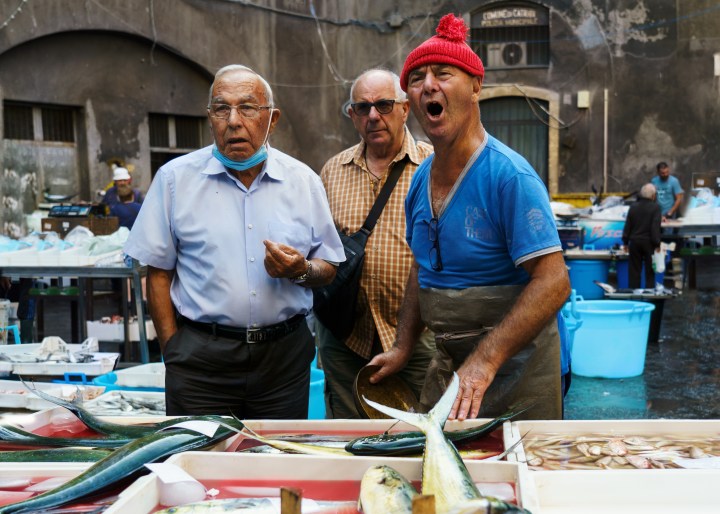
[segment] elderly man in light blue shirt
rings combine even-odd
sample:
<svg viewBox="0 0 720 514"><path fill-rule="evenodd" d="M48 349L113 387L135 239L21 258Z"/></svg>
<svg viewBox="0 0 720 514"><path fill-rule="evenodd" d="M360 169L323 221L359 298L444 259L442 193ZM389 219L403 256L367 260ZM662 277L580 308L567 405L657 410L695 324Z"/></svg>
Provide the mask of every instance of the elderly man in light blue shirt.
<svg viewBox="0 0 720 514"><path fill-rule="evenodd" d="M281 114L274 106L270 87L262 77L245 66L232 65L219 70L211 88L208 113L215 144L169 162L158 171L126 245L125 252L148 266L148 305L155 324L166 367L167 415L232 413L242 418L284 419L307 418L309 374L316 347L304 318L312 308L312 288L329 283L335 276L335 264L344 260L344 253L331 216L321 180L310 168L266 143Z"/></svg>

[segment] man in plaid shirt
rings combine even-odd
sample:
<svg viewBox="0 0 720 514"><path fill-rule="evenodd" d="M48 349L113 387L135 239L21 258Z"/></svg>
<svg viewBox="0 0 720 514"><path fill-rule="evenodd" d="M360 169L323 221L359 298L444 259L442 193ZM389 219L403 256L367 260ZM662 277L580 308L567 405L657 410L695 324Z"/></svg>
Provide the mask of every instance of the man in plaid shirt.
<svg viewBox="0 0 720 514"><path fill-rule="evenodd" d="M328 160L321 172L335 224L343 233L352 234L361 228L394 163L408 157L404 169L367 243L354 329L346 341L339 341L318 322L317 337L321 363L325 373L326 387L325 395L327 418L359 418L353 397L353 382L358 372L373 356L391 348L396 336L398 311L413 258L405 238L404 200L414 173L418 166L432 151L432 145L414 140L405 124L409 113L409 106L396 74L383 69L371 69L361 74L352 85L348 112L361 138L360 143L341 152ZM411 359L400 375L419 397L428 363L436 351L432 334L426 331L422 334Z"/></svg>

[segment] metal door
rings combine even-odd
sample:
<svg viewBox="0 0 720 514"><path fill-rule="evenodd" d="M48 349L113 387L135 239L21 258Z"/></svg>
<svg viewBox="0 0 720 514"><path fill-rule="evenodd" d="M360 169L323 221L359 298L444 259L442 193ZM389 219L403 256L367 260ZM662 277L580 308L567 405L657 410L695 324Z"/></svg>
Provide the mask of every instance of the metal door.
<svg viewBox="0 0 720 514"><path fill-rule="evenodd" d="M548 102L522 97L501 97L485 100L480 103L482 121L485 128L489 133L516 151L528 160L545 184L548 185Z"/></svg>

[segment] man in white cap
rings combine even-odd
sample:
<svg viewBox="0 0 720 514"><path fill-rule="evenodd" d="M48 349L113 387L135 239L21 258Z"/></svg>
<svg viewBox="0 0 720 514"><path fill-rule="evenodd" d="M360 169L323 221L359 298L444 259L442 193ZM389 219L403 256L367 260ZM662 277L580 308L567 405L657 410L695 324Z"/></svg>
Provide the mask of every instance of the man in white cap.
<svg viewBox="0 0 720 514"><path fill-rule="evenodd" d="M132 187L132 178L129 172L126 168L117 166L113 170L113 186L108 189L103 198L102 203L108 206L109 215L118 217L119 225L131 229L138 215L144 196L140 190Z"/></svg>
<svg viewBox="0 0 720 514"><path fill-rule="evenodd" d="M410 53L401 72L401 86L407 93L411 108L434 147L434 154L423 162L414 175L406 200L406 238L415 256L399 316L397 338L392 348L370 362L383 367L370 379L375 382L399 371L408 359L420 331L427 325L436 335L437 352L426 377L422 402L428 406L438 399L456 370L462 384L449 418L462 420L481 416L495 417L522 400L534 402L523 417L533 419L558 419L562 417L559 338L556 315L571 291L546 187L525 159L486 132L481 122L479 103L484 73L482 61L465 42L467 28L461 19L449 14L441 19L436 34Z"/></svg>

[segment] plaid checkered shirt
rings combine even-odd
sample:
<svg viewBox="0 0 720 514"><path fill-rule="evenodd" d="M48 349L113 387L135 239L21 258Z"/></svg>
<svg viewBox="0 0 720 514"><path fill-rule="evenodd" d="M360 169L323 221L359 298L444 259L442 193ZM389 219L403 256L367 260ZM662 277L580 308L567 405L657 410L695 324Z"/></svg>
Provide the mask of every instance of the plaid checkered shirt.
<svg viewBox="0 0 720 514"><path fill-rule="evenodd" d="M388 351L396 338L397 316L413 257L405 238L405 225L404 202L413 175L419 165L433 150L430 144L414 140L406 126L403 146L392 162L379 184L374 184L366 163L364 142L343 151L328 160L321 172L321 178L326 190L331 211L337 228L347 234L352 234L361 228L394 163L402 159L407 155L409 159L402 174L390 196L367 243L354 329L345 344L363 358L371 358L374 335L377 329L383 349Z"/></svg>

